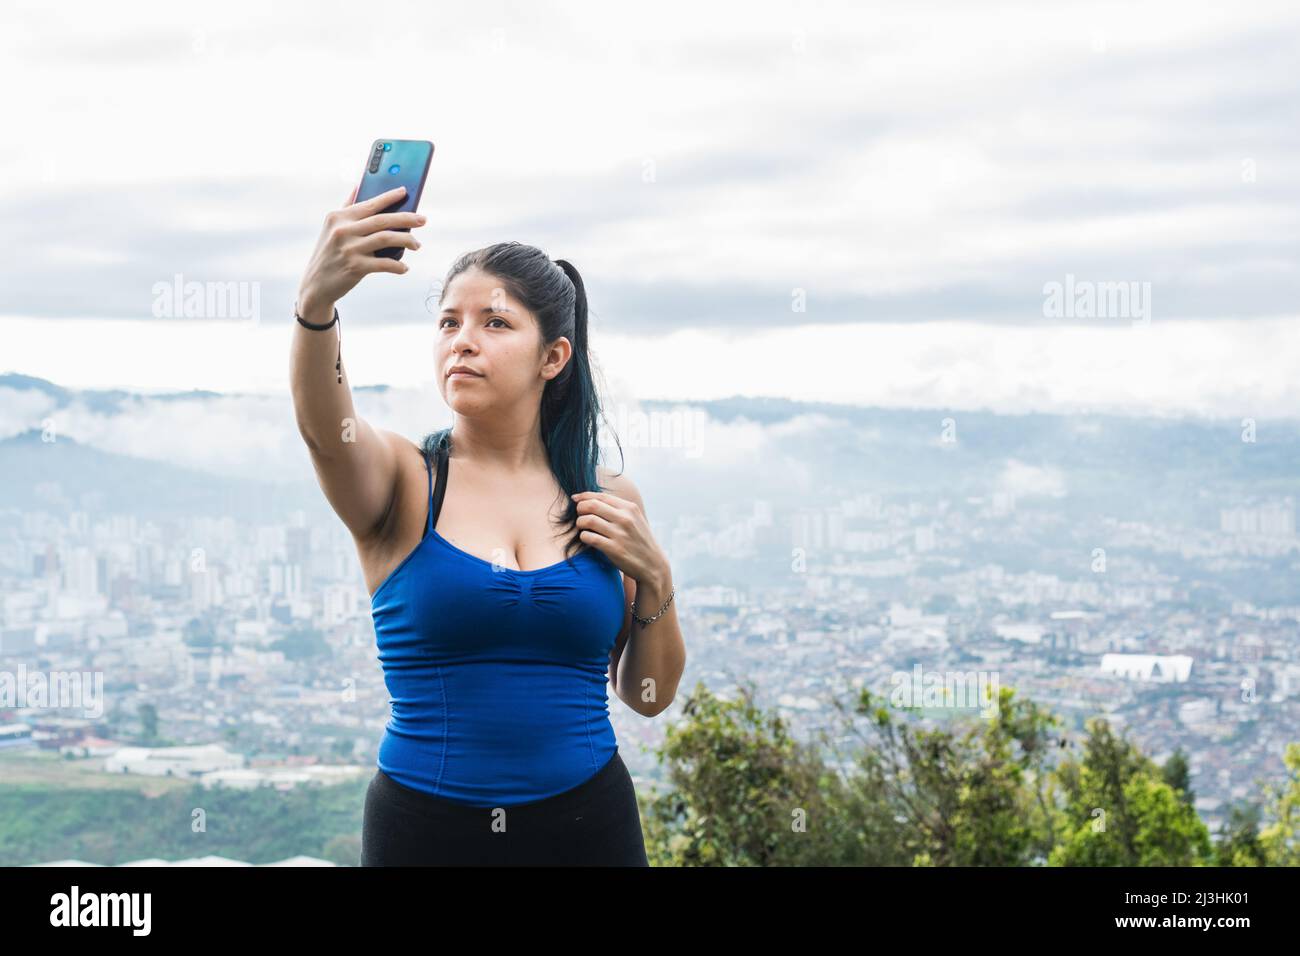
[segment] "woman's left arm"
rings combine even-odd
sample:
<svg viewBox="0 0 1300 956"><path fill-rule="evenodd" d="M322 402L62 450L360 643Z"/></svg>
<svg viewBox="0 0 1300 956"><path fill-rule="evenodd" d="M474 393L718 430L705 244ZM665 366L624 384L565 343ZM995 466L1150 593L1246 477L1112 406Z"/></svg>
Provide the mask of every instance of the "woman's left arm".
<svg viewBox="0 0 1300 956"><path fill-rule="evenodd" d="M632 480L622 475L606 477L602 484L613 491L578 493L572 496L578 508L577 524L581 540L603 552L623 572L626 598L624 624L611 657L611 679L617 696L644 717L655 717L672 703L685 666L686 652L676 612L676 600L668 601L674 587L669 561L651 533L641 496ZM653 618L667 602L667 609L652 623L644 626L631 618L630 603L635 600L637 618Z"/></svg>

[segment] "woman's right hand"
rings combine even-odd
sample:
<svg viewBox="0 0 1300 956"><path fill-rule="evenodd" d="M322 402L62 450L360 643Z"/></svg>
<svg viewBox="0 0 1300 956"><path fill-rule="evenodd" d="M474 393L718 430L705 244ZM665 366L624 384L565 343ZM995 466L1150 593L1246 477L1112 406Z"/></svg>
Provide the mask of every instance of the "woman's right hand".
<svg viewBox="0 0 1300 956"><path fill-rule="evenodd" d="M356 188L352 193L345 208L328 212L315 249L301 280L298 294L299 314L305 315L310 311L329 310L367 274L374 272L406 273L410 268L399 260L373 255L379 249L399 246L415 250L421 246L411 233L393 230L424 225L427 217L411 212L383 213L379 211L401 200L405 194L405 187L399 187L354 205Z"/></svg>

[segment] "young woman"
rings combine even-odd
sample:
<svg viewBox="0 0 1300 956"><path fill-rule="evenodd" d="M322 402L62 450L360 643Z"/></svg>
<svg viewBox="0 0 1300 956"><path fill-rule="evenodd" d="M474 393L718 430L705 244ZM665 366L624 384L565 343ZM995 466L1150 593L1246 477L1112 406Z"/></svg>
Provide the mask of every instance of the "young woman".
<svg viewBox="0 0 1300 956"><path fill-rule="evenodd" d="M500 243L465 254L452 266L443 285L433 337L434 372L454 423L416 443L357 417L342 366L337 302L369 272L406 273L402 261L372 255L384 247L420 248L412 232L426 221L416 213L380 213L403 194L399 189L330 213L298 290L290 378L296 418L325 496L354 537L372 600L372 613L391 711L364 806L362 865L647 865L636 796L608 717L607 684L635 713L652 718L671 704L686 661L668 560L650 532L640 494L630 479L597 468L599 402L588 353L586 296L577 269L526 244Z"/></svg>

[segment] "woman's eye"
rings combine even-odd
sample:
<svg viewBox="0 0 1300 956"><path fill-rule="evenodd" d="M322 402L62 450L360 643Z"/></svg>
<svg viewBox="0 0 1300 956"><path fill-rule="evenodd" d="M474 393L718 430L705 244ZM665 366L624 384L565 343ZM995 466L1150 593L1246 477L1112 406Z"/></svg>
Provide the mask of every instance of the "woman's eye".
<svg viewBox="0 0 1300 956"><path fill-rule="evenodd" d="M504 327L508 328L509 326L507 322L502 317L494 316L489 319L489 324L494 321L502 323ZM439 328L445 327L446 323L450 321L456 321L448 316L440 320Z"/></svg>

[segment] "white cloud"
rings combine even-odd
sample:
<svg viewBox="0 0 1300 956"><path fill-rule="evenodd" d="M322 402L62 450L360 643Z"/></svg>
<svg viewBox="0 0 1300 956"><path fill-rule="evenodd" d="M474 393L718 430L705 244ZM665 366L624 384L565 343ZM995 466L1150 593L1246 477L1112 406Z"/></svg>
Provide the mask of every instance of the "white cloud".
<svg viewBox="0 0 1300 956"><path fill-rule="evenodd" d="M878 323L809 325L737 335L705 330L645 337L593 331L591 341L603 375L611 416L649 399L691 402L745 395L899 408L984 409L1006 413L1092 411L1126 415L1300 418L1300 351L1295 349L1295 319L1181 321L1154 319L1147 328L1101 321L1094 327L1060 326L1044 319L1037 326L995 327L959 322ZM286 327L192 320L137 322L81 320L0 319L7 368L70 386L114 387L138 391L205 389L287 395L290 330ZM368 324L346 321L341 351L352 386L379 384L418 391L392 410L404 428L426 421L448 422L451 416L433 382L433 343L428 326ZM22 410L16 418L32 421L35 411Z"/></svg>
<svg viewBox="0 0 1300 956"><path fill-rule="evenodd" d="M44 429L47 416L57 405L55 399L41 391L30 389L18 390L0 386L0 439L10 437L33 428Z"/></svg>

